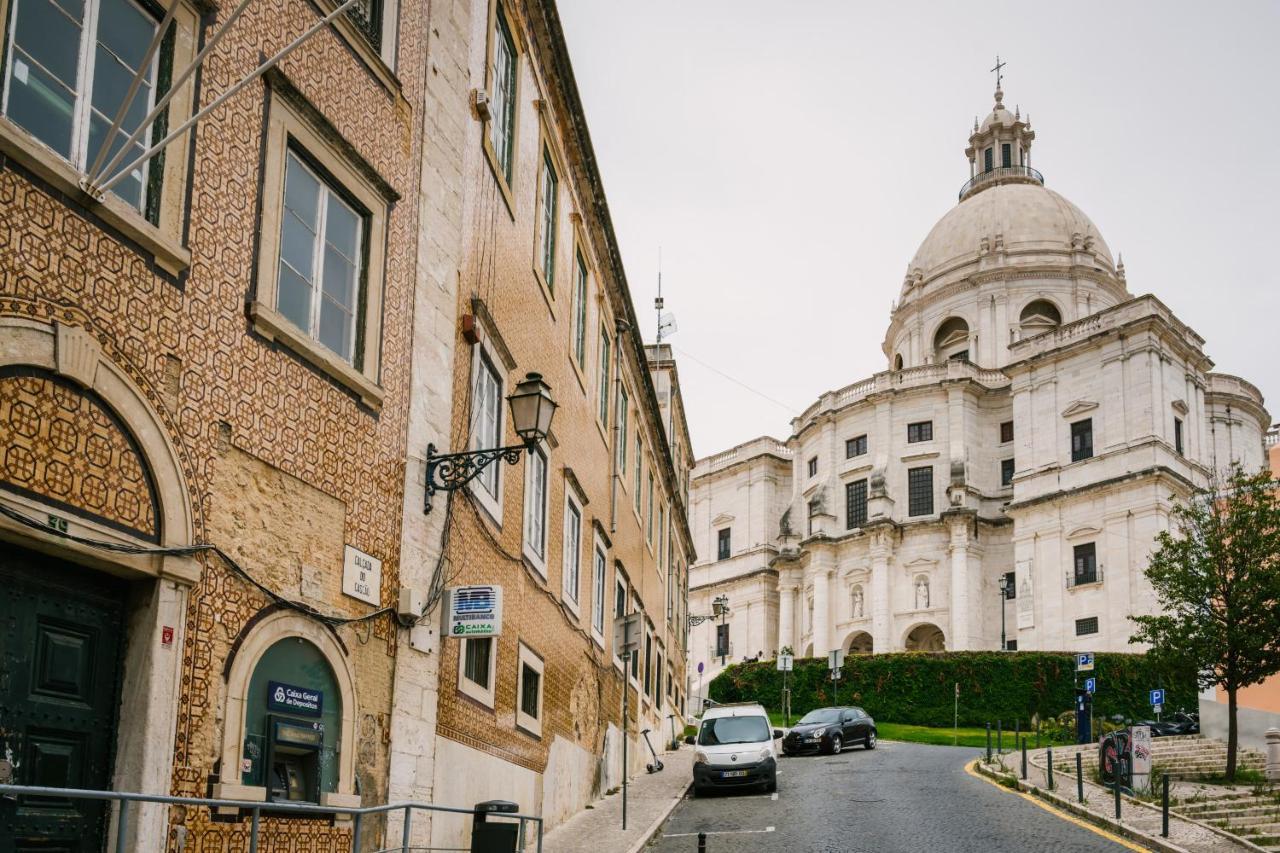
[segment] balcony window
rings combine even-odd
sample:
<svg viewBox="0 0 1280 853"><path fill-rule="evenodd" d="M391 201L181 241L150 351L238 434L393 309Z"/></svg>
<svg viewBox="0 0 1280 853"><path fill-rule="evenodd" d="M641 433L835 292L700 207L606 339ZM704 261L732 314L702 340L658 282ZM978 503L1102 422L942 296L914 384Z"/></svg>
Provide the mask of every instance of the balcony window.
<svg viewBox="0 0 1280 853"><path fill-rule="evenodd" d="M1005 579L1004 598L1008 600L1016 599L1017 595L1016 590L1016 572L1011 571L1004 574Z"/></svg>
<svg viewBox="0 0 1280 853"><path fill-rule="evenodd" d="M1010 167L1012 163L1011 145L1007 143L1001 144L1001 163L1002 167Z"/></svg>
<svg viewBox="0 0 1280 853"><path fill-rule="evenodd" d="M1088 543L1074 547L1074 586L1096 583L1098 579L1096 553L1096 543Z"/></svg>
<svg viewBox="0 0 1280 853"><path fill-rule="evenodd" d="M984 151L984 171L990 172L993 168L993 148L986 148Z"/></svg>
<svg viewBox="0 0 1280 853"><path fill-rule="evenodd" d="M1174 418L1174 436L1175 452L1180 456L1184 454L1183 421L1178 418Z"/></svg>
<svg viewBox="0 0 1280 853"><path fill-rule="evenodd" d="M731 528L725 528L718 531L717 542L717 547L718 561L730 558L731 544Z"/></svg>
<svg viewBox="0 0 1280 853"><path fill-rule="evenodd" d="M867 520L868 507L867 502L867 490L868 482L865 478L846 484L846 526L848 530L864 526Z"/></svg>

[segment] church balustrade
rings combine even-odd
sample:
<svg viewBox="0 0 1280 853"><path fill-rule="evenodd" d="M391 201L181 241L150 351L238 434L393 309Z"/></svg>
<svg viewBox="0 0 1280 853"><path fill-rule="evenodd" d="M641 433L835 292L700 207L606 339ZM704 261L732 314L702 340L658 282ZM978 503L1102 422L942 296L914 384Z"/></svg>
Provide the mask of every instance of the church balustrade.
<svg viewBox="0 0 1280 853"><path fill-rule="evenodd" d="M962 200L979 189L995 183L1013 180L1029 181L1043 185L1044 179L1042 174L1028 165L1011 165L998 167L980 173L969 179L962 187L959 193L959 199Z"/></svg>

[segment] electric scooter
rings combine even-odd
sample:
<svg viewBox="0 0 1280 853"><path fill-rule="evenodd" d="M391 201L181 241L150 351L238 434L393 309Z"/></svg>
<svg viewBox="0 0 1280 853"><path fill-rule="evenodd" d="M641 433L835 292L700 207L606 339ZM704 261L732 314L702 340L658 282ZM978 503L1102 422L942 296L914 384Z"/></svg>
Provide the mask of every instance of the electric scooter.
<svg viewBox="0 0 1280 853"><path fill-rule="evenodd" d="M664 769L664 765L658 757L648 737L650 729L644 729L642 733L648 748L653 758L653 762L646 765L646 771L652 774L660 771Z"/></svg>

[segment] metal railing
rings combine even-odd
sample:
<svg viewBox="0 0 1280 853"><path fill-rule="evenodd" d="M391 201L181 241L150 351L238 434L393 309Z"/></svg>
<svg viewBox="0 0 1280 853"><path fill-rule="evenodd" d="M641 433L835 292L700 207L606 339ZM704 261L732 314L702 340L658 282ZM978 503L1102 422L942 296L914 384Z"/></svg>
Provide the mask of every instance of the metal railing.
<svg viewBox="0 0 1280 853"><path fill-rule="evenodd" d="M351 21L371 45L375 51L381 51L382 31L382 23L384 12L384 5L383 0L358 0L347 12Z"/></svg>
<svg viewBox="0 0 1280 853"><path fill-rule="evenodd" d="M1025 179L1044 185L1043 175L1028 165L1011 165L998 167L985 171L974 176L963 185L959 193L959 199L963 200L969 193L986 184L1012 178Z"/></svg>
<svg viewBox="0 0 1280 853"><path fill-rule="evenodd" d="M151 803L241 810L249 813L250 823L248 853L258 853L262 817L300 816L323 817L348 816L352 822L351 851L360 851L364 818L403 811L403 820L400 845L380 848L379 853L405 853L438 849L411 844L412 817L415 810L458 815L484 816L488 821L494 818L519 822L517 852L543 853L543 819L537 816L498 811L488 812L475 808L452 807L413 802L403 802L364 807L324 806L310 803L253 801L143 794L139 793L0 784L0 798L15 800L20 797L56 798L78 800L112 801L118 804L113 853L125 853L128 849L130 803ZM532 849L529 844L528 821L536 824Z"/></svg>
<svg viewBox="0 0 1280 853"><path fill-rule="evenodd" d="M1104 571L1102 567L1098 567L1092 572L1082 573L1078 574L1073 570L1065 571L1065 586L1069 589L1084 586L1103 584L1104 578Z"/></svg>

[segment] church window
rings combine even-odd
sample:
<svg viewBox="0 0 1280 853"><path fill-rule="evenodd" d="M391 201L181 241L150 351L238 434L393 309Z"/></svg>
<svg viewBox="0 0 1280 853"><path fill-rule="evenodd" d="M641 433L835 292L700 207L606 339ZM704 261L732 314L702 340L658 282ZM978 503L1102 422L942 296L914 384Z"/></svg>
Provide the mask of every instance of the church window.
<svg viewBox="0 0 1280 853"><path fill-rule="evenodd" d="M731 550L731 528L723 528L718 531L717 551L718 555L717 560L729 559Z"/></svg>
<svg viewBox="0 0 1280 853"><path fill-rule="evenodd" d="M917 443L931 441L933 440L933 426L932 421L926 421L908 424L907 437L908 443Z"/></svg>
<svg viewBox="0 0 1280 853"><path fill-rule="evenodd" d="M1007 421L1000 424L1000 443L1008 443L1013 441L1014 435L1014 421Z"/></svg>
<svg viewBox="0 0 1280 853"><path fill-rule="evenodd" d="M992 171L993 167L993 148L987 148L984 152L984 171Z"/></svg>
<svg viewBox="0 0 1280 853"><path fill-rule="evenodd" d="M1002 167L1010 167L1012 163L1011 145L1007 143L1001 145L1001 163Z"/></svg>
<svg viewBox="0 0 1280 853"><path fill-rule="evenodd" d="M1096 634L1099 632L1099 621L1097 616L1075 620L1075 632L1077 636L1082 636Z"/></svg>
<svg viewBox="0 0 1280 853"><path fill-rule="evenodd" d="M960 350L950 355L948 360L959 361L969 361L969 350Z"/></svg>
<svg viewBox="0 0 1280 853"><path fill-rule="evenodd" d="M817 475L818 467L818 460L816 456L810 458L807 463L808 476L811 478Z"/></svg>
<svg viewBox="0 0 1280 853"><path fill-rule="evenodd" d="M1001 486L1007 486L1011 485L1014 475L1015 467L1015 463L1014 459L1006 459L1001 461Z"/></svg>
<svg viewBox="0 0 1280 853"><path fill-rule="evenodd" d="M1174 436L1175 452L1179 455L1183 455L1184 451L1183 434L1183 424L1182 420L1178 418L1174 418Z"/></svg>
<svg viewBox="0 0 1280 853"><path fill-rule="evenodd" d="M902 370L904 367L904 361L903 357L900 353L896 355L895 354L893 370Z"/></svg>
<svg viewBox="0 0 1280 853"><path fill-rule="evenodd" d="M867 490L868 482L865 478L846 484L846 502L847 530L863 526L866 522L868 509L867 502Z"/></svg>
<svg viewBox="0 0 1280 853"><path fill-rule="evenodd" d="M1092 423L1091 419L1085 419L1071 424L1071 456L1072 462L1084 460L1093 457L1093 442Z"/></svg>
<svg viewBox="0 0 1280 853"><path fill-rule="evenodd" d="M1088 543L1074 547L1074 586L1096 583L1098 579L1097 570L1096 543Z"/></svg>
<svg viewBox="0 0 1280 853"><path fill-rule="evenodd" d="M1016 599L1017 595L1016 586L1016 572L1011 571L1004 574L1005 579L1004 598L1008 600Z"/></svg>
<svg viewBox="0 0 1280 853"><path fill-rule="evenodd" d="M846 458L852 458L866 454L868 449L867 436L866 434L846 440Z"/></svg>
<svg viewBox="0 0 1280 853"><path fill-rule="evenodd" d="M932 465L908 469L908 512L911 517L933 514L934 509L933 478L933 470Z"/></svg>

